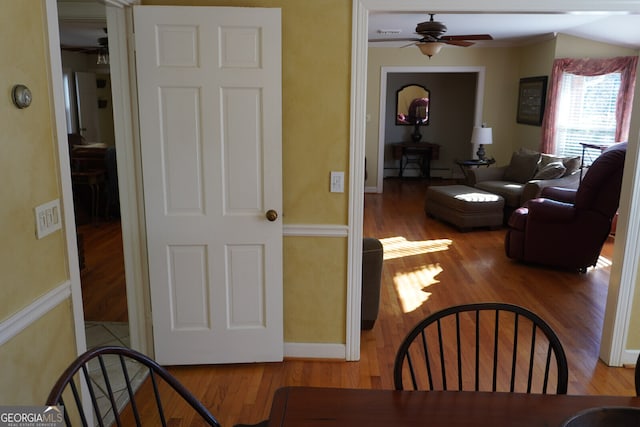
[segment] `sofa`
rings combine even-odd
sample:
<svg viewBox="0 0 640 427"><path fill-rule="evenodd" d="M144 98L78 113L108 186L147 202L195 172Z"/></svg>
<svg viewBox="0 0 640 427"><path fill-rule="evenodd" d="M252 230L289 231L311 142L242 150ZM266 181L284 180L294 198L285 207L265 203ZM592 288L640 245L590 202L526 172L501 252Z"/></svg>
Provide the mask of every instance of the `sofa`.
<svg viewBox="0 0 640 427"><path fill-rule="evenodd" d="M505 199L505 218L506 220L512 211L523 205L529 200L539 197L543 189L550 186L577 189L580 183L581 156L561 157L525 149L520 149L512 154L511 160L508 165L497 167L481 167L468 170L467 177L467 185L501 196Z"/></svg>

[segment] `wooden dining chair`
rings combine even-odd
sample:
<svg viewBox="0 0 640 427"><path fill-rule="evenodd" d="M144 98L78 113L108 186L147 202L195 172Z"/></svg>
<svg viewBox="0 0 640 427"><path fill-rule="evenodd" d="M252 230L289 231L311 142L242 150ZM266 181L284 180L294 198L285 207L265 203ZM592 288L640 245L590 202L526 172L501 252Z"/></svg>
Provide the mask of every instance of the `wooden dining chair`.
<svg viewBox="0 0 640 427"><path fill-rule="evenodd" d="M434 313L420 322L408 333L397 352L394 368L394 385L397 390L453 390L496 391L567 394L568 368L566 356L558 337L547 323L536 314L522 307L504 303L491 302L454 306Z"/></svg>
<svg viewBox="0 0 640 427"><path fill-rule="evenodd" d="M201 425L221 427L216 419L203 404L199 401L172 375L155 361L143 354L127 348L115 346L105 346L92 349L79 356L63 373L53 387L47 399L46 405L63 405L66 426L79 425L88 427L91 415L87 414L82 403L82 387L87 386L94 420L92 425L141 426L144 413L144 425L173 425L176 421L165 413L166 408L179 408L181 419L198 419ZM145 381L145 392L136 397L137 388Z"/></svg>

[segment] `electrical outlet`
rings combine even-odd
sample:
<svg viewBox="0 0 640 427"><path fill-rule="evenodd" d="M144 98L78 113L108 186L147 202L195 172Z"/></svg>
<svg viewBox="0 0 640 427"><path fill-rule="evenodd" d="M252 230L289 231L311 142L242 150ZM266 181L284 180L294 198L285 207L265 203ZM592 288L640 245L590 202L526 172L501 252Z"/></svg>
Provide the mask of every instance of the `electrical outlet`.
<svg viewBox="0 0 640 427"><path fill-rule="evenodd" d="M331 173L330 184L330 191L332 192L343 193L344 191L344 172L340 171L332 171Z"/></svg>
<svg viewBox="0 0 640 427"><path fill-rule="evenodd" d="M50 202L40 205L35 208L36 234L37 238L41 239L57 230L61 229L61 222L59 198Z"/></svg>

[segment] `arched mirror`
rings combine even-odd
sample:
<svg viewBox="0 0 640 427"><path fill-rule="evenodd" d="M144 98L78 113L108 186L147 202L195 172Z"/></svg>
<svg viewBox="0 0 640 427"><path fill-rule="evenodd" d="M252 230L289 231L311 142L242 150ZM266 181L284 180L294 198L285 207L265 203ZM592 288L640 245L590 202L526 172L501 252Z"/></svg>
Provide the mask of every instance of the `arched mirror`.
<svg viewBox="0 0 640 427"><path fill-rule="evenodd" d="M412 84L404 86L397 91L396 102L397 100L396 119L396 125L429 125L430 91L421 85Z"/></svg>

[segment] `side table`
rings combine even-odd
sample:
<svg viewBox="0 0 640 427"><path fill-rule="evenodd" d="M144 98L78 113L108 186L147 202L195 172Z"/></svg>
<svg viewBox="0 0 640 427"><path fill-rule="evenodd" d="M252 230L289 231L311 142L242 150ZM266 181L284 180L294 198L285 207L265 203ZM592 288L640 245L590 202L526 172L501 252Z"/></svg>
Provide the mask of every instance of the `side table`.
<svg viewBox="0 0 640 427"><path fill-rule="evenodd" d="M491 158L492 159L479 160L481 159L475 159L456 161L462 172L466 180L467 177L467 170L472 167L479 167L484 166L488 167L495 163L495 159Z"/></svg>
<svg viewBox="0 0 640 427"><path fill-rule="evenodd" d="M589 167L585 163L585 158L586 150L588 149L599 150L601 154L605 150L614 144L611 143L587 143L581 142L580 145L582 145L582 152L580 170L580 175L579 179L581 182L583 175L583 171L585 167Z"/></svg>

